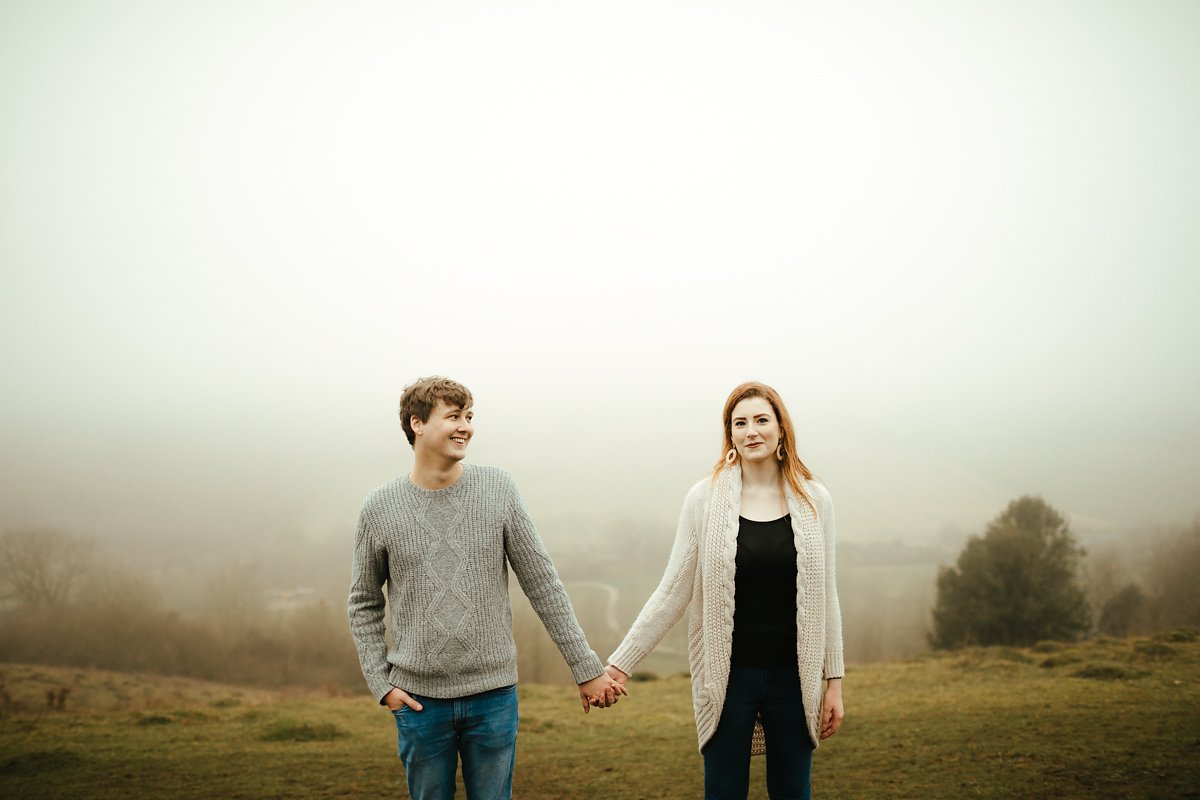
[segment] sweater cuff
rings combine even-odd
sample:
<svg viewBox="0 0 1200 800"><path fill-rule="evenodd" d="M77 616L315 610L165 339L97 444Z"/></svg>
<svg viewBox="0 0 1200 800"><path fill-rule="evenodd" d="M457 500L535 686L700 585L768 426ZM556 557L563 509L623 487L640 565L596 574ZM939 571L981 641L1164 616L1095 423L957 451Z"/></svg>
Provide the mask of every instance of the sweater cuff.
<svg viewBox="0 0 1200 800"><path fill-rule="evenodd" d="M368 687L371 692L378 700L380 705L384 705L383 699L394 687L390 682L386 674L373 674L367 677L367 681Z"/></svg>
<svg viewBox="0 0 1200 800"><path fill-rule="evenodd" d="M838 650L831 652L827 652L825 657L823 677L827 679L831 677L836 678L843 677L845 671L844 666L843 651Z"/></svg>
<svg viewBox="0 0 1200 800"><path fill-rule="evenodd" d="M596 654L589 650L588 657L570 666L576 684L580 685L603 675L605 671L603 665Z"/></svg>
<svg viewBox="0 0 1200 800"><path fill-rule="evenodd" d="M609 656L608 663L615 666L627 675L631 675L644 658L648 655L631 644L623 643Z"/></svg>

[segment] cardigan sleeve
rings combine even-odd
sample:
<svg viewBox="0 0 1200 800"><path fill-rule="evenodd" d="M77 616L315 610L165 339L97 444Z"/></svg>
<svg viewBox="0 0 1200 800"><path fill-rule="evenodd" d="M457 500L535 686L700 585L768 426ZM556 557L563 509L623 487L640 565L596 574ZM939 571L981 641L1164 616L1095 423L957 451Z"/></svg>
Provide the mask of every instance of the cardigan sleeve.
<svg viewBox="0 0 1200 800"><path fill-rule="evenodd" d="M825 654L823 669L823 679L844 677L844 665L842 624L836 577L836 526L833 502L830 494L824 485L817 484L820 488L821 521L824 535L825 565Z"/></svg>
<svg viewBox="0 0 1200 800"><path fill-rule="evenodd" d="M700 481L689 491L680 514L672 550L666 568L658 586L649 598L621 643L609 658L609 662L627 674L632 674L638 664L648 656L683 615L692 597L697 564L698 537L703 518L705 489L709 481Z"/></svg>

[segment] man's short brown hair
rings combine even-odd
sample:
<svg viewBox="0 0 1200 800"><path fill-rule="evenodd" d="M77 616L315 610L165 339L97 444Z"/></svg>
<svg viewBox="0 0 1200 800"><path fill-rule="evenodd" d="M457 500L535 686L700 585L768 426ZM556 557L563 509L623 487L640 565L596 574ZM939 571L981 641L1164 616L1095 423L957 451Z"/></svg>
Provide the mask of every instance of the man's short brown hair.
<svg viewBox="0 0 1200 800"><path fill-rule="evenodd" d="M411 446L415 446L415 433L411 424L411 419L414 415L422 422L427 422L433 410L440 402L466 409L472 406L473 400L471 393L464 385L439 375L420 379L405 388L400 401L399 414L403 429Z"/></svg>

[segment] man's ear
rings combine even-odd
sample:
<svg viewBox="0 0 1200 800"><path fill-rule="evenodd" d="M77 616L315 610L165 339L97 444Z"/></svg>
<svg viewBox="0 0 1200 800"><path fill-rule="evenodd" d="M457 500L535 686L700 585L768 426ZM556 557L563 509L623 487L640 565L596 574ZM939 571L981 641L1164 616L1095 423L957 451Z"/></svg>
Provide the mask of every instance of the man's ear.
<svg viewBox="0 0 1200 800"><path fill-rule="evenodd" d="M410 425L415 435L419 436L422 433L423 423L417 415L410 415Z"/></svg>

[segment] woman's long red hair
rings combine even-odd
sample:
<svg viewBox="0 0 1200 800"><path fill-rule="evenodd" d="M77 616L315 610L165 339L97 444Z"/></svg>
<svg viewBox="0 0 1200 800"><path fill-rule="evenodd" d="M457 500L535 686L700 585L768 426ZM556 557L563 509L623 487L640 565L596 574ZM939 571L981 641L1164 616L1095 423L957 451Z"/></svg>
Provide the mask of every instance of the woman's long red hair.
<svg viewBox="0 0 1200 800"><path fill-rule="evenodd" d="M784 450L780 468L784 479L797 495L802 498L812 507L812 502L800 479L813 480L813 474L800 459L796 451L794 427L790 416L778 392L771 387L760 382L752 381L741 384L733 390L724 404L723 415L723 426L724 432L721 455L713 470L713 479L727 466L726 455L733 448L732 437L732 412L738 403L748 398L761 397L771 405L780 427L780 444Z"/></svg>

